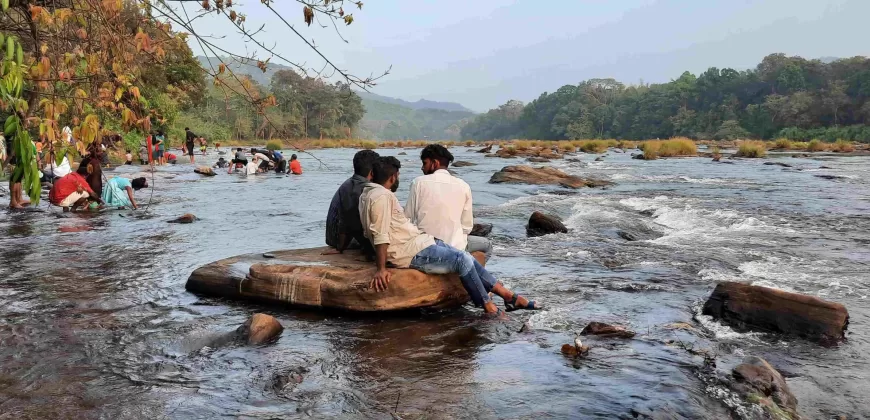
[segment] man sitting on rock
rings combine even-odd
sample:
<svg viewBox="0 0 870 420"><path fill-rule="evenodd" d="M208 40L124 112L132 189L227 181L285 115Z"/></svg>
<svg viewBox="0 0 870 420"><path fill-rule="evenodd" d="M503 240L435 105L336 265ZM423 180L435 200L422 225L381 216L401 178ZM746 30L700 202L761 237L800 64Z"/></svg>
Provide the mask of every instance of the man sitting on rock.
<svg viewBox="0 0 870 420"><path fill-rule="evenodd" d="M379 158L379 154L371 150L361 150L354 155L353 160L354 175L346 180L335 193L330 204L326 221L326 244L335 249L323 253L328 254L341 253L354 245L362 249L367 256L374 257L374 250L369 240L365 237L359 215L359 199L365 185L371 181L372 167L375 161Z"/></svg>
<svg viewBox="0 0 870 420"><path fill-rule="evenodd" d="M541 306L507 289L467 252L459 250L428 234L421 232L406 216L394 193L398 189L400 162L394 157L379 157L373 166L372 181L364 187L359 206L360 217L365 234L375 247L377 270L370 284L377 292L386 290L392 275L387 269L388 262L399 268L411 268L430 274L458 274L473 303L484 308L485 313L499 315L502 311L490 300L489 291L503 298L508 311L520 309L539 310Z"/></svg>
<svg viewBox="0 0 870 420"><path fill-rule="evenodd" d="M470 253L479 251L485 254L488 262L492 251L491 242L485 238L469 235L473 228L472 196L471 189L466 182L450 174L447 168L454 158L447 148L438 144L430 144L422 150L421 155L423 176L418 177L412 182L408 199L405 208L405 215L424 232L440 239L456 249L465 250Z"/></svg>

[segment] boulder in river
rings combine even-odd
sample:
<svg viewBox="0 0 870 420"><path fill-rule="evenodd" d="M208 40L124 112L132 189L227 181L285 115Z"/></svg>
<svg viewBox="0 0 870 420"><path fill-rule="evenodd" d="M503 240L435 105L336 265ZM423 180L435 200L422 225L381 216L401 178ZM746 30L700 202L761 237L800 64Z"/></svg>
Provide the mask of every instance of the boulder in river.
<svg viewBox="0 0 870 420"><path fill-rule="evenodd" d="M563 344L560 350L563 355L570 357L584 357L588 355L590 347L580 344L578 339L574 344Z"/></svg>
<svg viewBox="0 0 870 420"><path fill-rule="evenodd" d="M187 213L175 219L168 221L168 223L190 224L199 219L194 215L190 213Z"/></svg>
<svg viewBox="0 0 870 420"><path fill-rule="evenodd" d="M704 305L702 313L729 324L739 329L751 329L796 335L801 337L826 341L843 339L849 320L848 310L841 304L827 301L811 296L788 292L776 289L733 282L723 282L718 284Z"/></svg>
<svg viewBox="0 0 870 420"><path fill-rule="evenodd" d="M609 338L631 338L635 336L635 332L626 329L626 328L599 322L591 322L579 333L582 335L594 335Z"/></svg>
<svg viewBox="0 0 870 420"><path fill-rule="evenodd" d="M564 187L577 189L584 187L603 187L613 184L607 181L586 179L566 174L566 173L551 167L543 167L537 168L526 165L514 165L505 167L491 176L490 183L518 183L542 185L559 185Z"/></svg>
<svg viewBox="0 0 870 420"><path fill-rule="evenodd" d="M456 161L451 165L454 167L461 167L476 166L476 164L471 162L463 161Z"/></svg>
<svg viewBox="0 0 870 420"><path fill-rule="evenodd" d="M732 374L734 381L730 384L733 389L745 397L750 403L757 404L768 414L769 418L778 419L799 419L797 408L798 401L792 393L782 375L765 360L756 356L751 356L744 359L743 363L733 369Z"/></svg>
<svg viewBox="0 0 870 420"><path fill-rule="evenodd" d="M534 157L529 157L527 160L532 163L547 163L552 161L548 158L532 156Z"/></svg>
<svg viewBox="0 0 870 420"><path fill-rule="evenodd" d="M403 156L407 155L407 153L405 152L401 152L397 154Z"/></svg>
<svg viewBox="0 0 870 420"><path fill-rule="evenodd" d="M265 258L263 253L241 255L214 262L198 268L190 275L185 287L190 292L213 296L271 303L283 305L338 309L348 311L367 312L404 310L422 308L444 309L463 305L470 299L457 275L444 275L426 274L413 269L389 269L393 276L386 291L376 291L369 285L376 270L375 265L365 260L360 252L353 250L338 255L321 255L330 248L317 248L267 252L273 258ZM486 263L484 253L472 254L482 264Z"/></svg>
<svg viewBox="0 0 870 420"><path fill-rule="evenodd" d="M767 161L769 162L764 162L764 165L773 166L779 166L787 168L791 168L793 166L792 165L781 162L777 162Z"/></svg>
<svg viewBox="0 0 870 420"><path fill-rule="evenodd" d="M477 153L485 153L487 154L492 153L492 145L489 145L481 149L477 150Z"/></svg>
<svg viewBox="0 0 870 420"><path fill-rule="evenodd" d="M195 169L194 172L203 175L211 177L216 175L216 174L212 168L207 166L200 166Z"/></svg>
<svg viewBox="0 0 870 420"><path fill-rule="evenodd" d="M474 224L472 230L469 234L471 236L485 237L489 236L493 228L493 225L488 223L483 223L479 224Z"/></svg>
<svg viewBox="0 0 870 420"><path fill-rule="evenodd" d="M261 313L255 313L241 326L236 330L240 335L247 340L247 344L255 345L262 344L272 340L281 334L283 330L283 326L274 317Z"/></svg>
<svg viewBox="0 0 870 420"><path fill-rule="evenodd" d="M536 211L530 217L526 230L529 237L535 237L555 233L567 233L568 229L564 225L558 217L549 215Z"/></svg>

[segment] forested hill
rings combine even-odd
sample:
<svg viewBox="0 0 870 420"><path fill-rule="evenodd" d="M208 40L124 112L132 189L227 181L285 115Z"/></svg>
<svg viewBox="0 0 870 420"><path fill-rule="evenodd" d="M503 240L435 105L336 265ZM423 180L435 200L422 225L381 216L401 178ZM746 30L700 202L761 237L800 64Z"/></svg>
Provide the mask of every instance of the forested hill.
<svg viewBox="0 0 870 420"><path fill-rule="evenodd" d="M359 126L359 137L386 140L425 139L458 139L462 128L474 115L471 111L435 109L431 108L414 109L405 106L368 99L364 96L362 102L365 112Z"/></svg>
<svg viewBox="0 0 870 420"><path fill-rule="evenodd" d="M817 138L831 141L841 139L870 142L870 71L870 59L863 57L827 60L810 60L778 54L766 56L755 69L742 71L712 68L697 76L687 72L668 83L633 86L623 84L613 79L592 79L576 85L566 85L551 93L544 93L528 104L512 101L478 116L462 128L461 138L480 140L515 138L546 139L574 139L597 138L642 139L684 136L699 139L771 138L784 137L803 140Z"/></svg>
<svg viewBox="0 0 870 420"><path fill-rule="evenodd" d="M414 102L404 100L380 95L369 92L361 91L357 91L357 93L362 99L376 101L390 104L399 105L403 107L419 110L420 109L433 109L451 111L463 111L470 112L472 111L458 103L433 101L425 99L420 99Z"/></svg>

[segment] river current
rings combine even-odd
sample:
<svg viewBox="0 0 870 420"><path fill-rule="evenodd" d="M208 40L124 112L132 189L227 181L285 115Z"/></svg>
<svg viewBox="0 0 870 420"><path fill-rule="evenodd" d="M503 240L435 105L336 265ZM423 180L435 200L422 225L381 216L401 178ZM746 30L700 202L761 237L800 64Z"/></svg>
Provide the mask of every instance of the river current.
<svg viewBox="0 0 870 420"><path fill-rule="evenodd" d="M549 306L544 312L514 312L506 323L482 318L478 309L368 316L284 308L196 296L184 291L186 278L197 266L242 253L322 246L326 211L335 188L350 175L353 150L322 150L300 155L305 174L292 177L274 175L199 177L188 163L159 169L150 188L136 193L147 210L66 216L43 202L40 212L0 213L0 418L211 418L600 418L753 418L757 415L717 381L748 355L763 356L785 375L804 418L870 418L870 284L870 157L821 155L798 159L787 154L726 164L698 158L639 161L612 150L600 163L590 154L578 154L549 164L575 175L614 181L614 187L573 191L550 186L487 184L490 175L504 166L525 163L523 159L487 158L454 146L456 158L478 164L453 170L473 187L476 221L492 223L495 255L487 267L512 288ZM813 295L845 304L851 315L847 341L826 348L800 339L760 333L740 333L700 315L700 306L719 280L745 282ZM256 311L274 315L286 328L276 342L258 347L219 340ZM592 320L625 325L639 334L632 340L583 339L593 347L588 359L567 359L558 351ZM526 238L524 224L535 209L563 217L570 233ZM403 153L399 199L404 202L411 179L420 175L419 149L381 151L381 155ZM190 225L167 224L167 220L189 212L201 219ZM692 350L706 350L717 357L714 369ZM129 176L143 168L121 167L105 173ZM791 169L763 162L785 162ZM519 332L525 322L532 331Z"/></svg>

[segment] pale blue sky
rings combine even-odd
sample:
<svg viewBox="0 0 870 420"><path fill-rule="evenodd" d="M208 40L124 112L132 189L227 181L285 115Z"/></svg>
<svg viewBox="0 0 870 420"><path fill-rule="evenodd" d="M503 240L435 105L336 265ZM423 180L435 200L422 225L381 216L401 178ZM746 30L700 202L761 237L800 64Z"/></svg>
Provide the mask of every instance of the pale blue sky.
<svg viewBox="0 0 870 420"><path fill-rule="evenodd" d="M870 12L870 0L580 0L556 2L514 0L367 0L362 11L354 11L355 23L341 29L349 44L338 39L333 28L304 27L300 5L295 2L272 2L309 39L313 38L328 57L358 76L381 72L392 64L392 72L372 92L410 100L425 99L457 102L481 112L512 99L529 101L543 92L594 77L612 77L627 83L668 81L686 70L698 73L711 66L742 68L754 67L767 53L780 52L808 57L870 55L870 25L865 24ZM255 0L247 0L239 10L247 14L249 29L267 24L261 39L273 43L281 54L319 68L324 64ZM232 29L217 19L199 21L200 32L221 33ZM229 32L221 44L238 52L254 49Z"/></svg>

